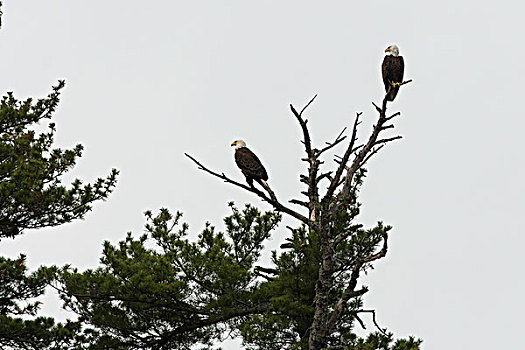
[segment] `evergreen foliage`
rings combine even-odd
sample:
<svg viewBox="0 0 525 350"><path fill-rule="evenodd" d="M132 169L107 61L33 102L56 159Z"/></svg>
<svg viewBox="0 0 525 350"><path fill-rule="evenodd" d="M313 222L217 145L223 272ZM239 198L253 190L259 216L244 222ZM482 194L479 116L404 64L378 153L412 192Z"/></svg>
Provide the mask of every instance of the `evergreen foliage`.
<svg viewBox="0 0 525 350"><path fill-rule="evenodd" d="M63 150L58 148L52 149L56 124L48 123L48 132L37 133L34 129L36 124L50 118L58 106L60 91L64 86L64 82L60 81L48 96L35 102L30 97L24 101L17 100L11 92L2 98L0 108L0 239L8 237L13 238L24 230L60 225L83 217L91 208L91 203L107 198L116 182L117 171L114 169L106 179L100 178L93 184L83 185L77 178L68 189L62 184L61 177L75 165L77 158L81 157L83 148L80 144L71 149Z"/></svg>
<svg viewBox="0 0 525 350"><path fill-rule="evenodd" d="M281 216L277 211L261 213L249 204L242 211L230 202L232 214L224 219L225 232L218 232L208 223L196 241L189 241L189 226L180 223L182 213L173 215L165 208L156 215L146 211L147 222L144 234L136 238L130 233L117 246L105 241L101 268L81 272L68 266L61 271L59 281L64 289L61 294L67 308L78 314L90 331L99 335L91 345L93 349L211 349L225 337L241 335L246 349L276 350L281 349L309 349L309 334L315 312L314 302L321 260L320 241L316 232L305 227L290 228L292 249L280 253L272 251L273 269L256 265L265 242L280 222ZM349 237L336 251L336 274L328 298L330 303L335 304L347 287L356 262L362 256L371 256L383 243L383 237L391 228L380 223L373 228L365 229L354 221L358 214L360 205L356 200L365 171L360 171L346 209L337 215L333 228L347 233ZM363 286L348 305L326 347L330 349L346 349L417 350L421 341L411 338L394 341L391 333L371 333L366 339L356 336L353 329L363 304L361 297L368 289ZM363 270L370 268L372 263L366 263Z"/></svg>
<svg viewBox="0 0 525 350"><path fill-rule="evenodd" d="M35 101L31 98L21 101L15 98L12 92L1 98L0 111L0 239L13 238L27 230L60 225L84 217L94 202L106 199L115 186L117 171L113 169L107 178L100 178L93 183L84 185L77 179L68 187L62 184L62 176L70 170L82 154L82 146L78 145L71 149L53 148L55 125L48 122L47 132L37 133L38 124L51 119L59 102L60 91L65 85L61 80L47 97ZM66 343L71 345L81 327L78 323L55 324L52 318L36 317L39 306L37 298L43 295L45 288L55 275L56 268L41 268L36 271L28 273L25 263L26 256L22 254L16 260L0 257L0 344L2 348L45 349L63 349Z"/></svg>
<svg viewBox="0 0 525 350"><path fill-rule="evenodd" d="M187 240L188 226L180 223L181 213L173 215L163 208L155 217L150 211L146 213L147 218L146 233L135 239L131 233L116 246L105 241L101 268L80 273L69 267L64 267L60 279L68 293L61 294L66 306L80 315L80 319L102 334L93 347L99 348L140 349L189 349L195 344L211 346L214 341L224 338L226 329L235 330L248 315L262 312L267 309L268 300L254 271L254 265L259 257L263 244L280 220L280 214L273 212L261 213L255 208L248 205L241 211L231 204L232 214L225 219L226 232L218 232L208 223L195 242Z"/></svg>

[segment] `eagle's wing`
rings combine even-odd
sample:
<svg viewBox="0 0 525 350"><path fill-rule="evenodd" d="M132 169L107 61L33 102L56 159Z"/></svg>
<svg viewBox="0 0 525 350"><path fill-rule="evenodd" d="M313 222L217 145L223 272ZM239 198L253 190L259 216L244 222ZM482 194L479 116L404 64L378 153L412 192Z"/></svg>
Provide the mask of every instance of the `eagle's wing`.
<svg viewBox="0 0 525 350"><path fill-rule="evenodd" d="M383 80L385 87L385 91L389 92L392 82L396 83L400 83L403 81L404 69L404 61L402 56L395 57L390 55L384 57L382 65L382 74ZM399 90L399 86L391 88L388 98L389 101L393 101Z"/></svg>
<svg viewBox="0 0 525 350"><path fill-rule="evenodd" d="M404 61L402 56L398 56L392 63L393 67L392 72L394 76L393 77L393 81L399 83L403 82L404 68Z"/></svg>
<svg viewBox="0 0 525 350"><path fill-rule="evenodd" d="M236 150L235 155L235 159L236 163L241 170L246 174L251 177L255 179L261 179L266 181L268 178L267 172L257 156L250 150L245 147L243 147Z"/></svg>
<svg viewBox="0 0 525 350"><path fill-rule="evenodd" d="M385 90L388 91L388 88L390 84L389 77L388 73L389 71L390 60L388 59L392 56L387 55L389 56L385 56L382 65L382 76L385 87Z"/></svg>

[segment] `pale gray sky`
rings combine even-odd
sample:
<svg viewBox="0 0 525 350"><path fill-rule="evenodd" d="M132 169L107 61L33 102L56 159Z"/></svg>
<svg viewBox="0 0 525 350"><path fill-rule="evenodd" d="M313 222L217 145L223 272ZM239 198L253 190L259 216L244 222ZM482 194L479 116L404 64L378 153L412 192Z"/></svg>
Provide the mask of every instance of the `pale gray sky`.
<svg viewBox="0 0 525 350"><path fill-rule="evenodd" d="M27 253L29 266L70 263L83 269L97 266L103 240L119 241L127 231L142 232L144 210L164 207L183 211L195 235L207 219L221 228L228 201L249 202L266 209L258 199L199 171L182 154L188 151L209 166L243 180L234 163L230 142L241 137L269 169L269 182L281 199L299 198L302 188L297 176L304 168L299 126L289 113L288 103L303 106L315 93L320 96L308 112L313 140L319 144L336 136L343 127L351 124L355 112L363 111L362 138L376 117L371 101L379 102L384 93L379 71L385 47L396 42L406 62L405 77L415 81L403 87L389 110L403 112L394 129L405 138L389 146L371 161L362 196L362 222L369 225L380 219L393 226L388 257L378 263L366 282L371 288L365 299L367 307L377 309L379 323L399 336L414 335L424 338L424 349L519 349L524 303L522 199L525 194L522 133L525 126L522 109L525 47L523 43L523 2L513 1L462 1L428 2L418 1L330 2L298 1L134 1L6 0L0 40L0 92L13 90L18 97L44 97L59 78L68 81L56 117L58 146L71 147L80 142L87 149L71 176L91 181L117 167L121 172L117 189L107 202L97 205L85 220L57 228L34 231L0 244L0 254L10 256ZM55 298L49 294L43 312L62 318L69 315L57 310ZM277 248L288 233L280 228L266 246Z"/></svg>

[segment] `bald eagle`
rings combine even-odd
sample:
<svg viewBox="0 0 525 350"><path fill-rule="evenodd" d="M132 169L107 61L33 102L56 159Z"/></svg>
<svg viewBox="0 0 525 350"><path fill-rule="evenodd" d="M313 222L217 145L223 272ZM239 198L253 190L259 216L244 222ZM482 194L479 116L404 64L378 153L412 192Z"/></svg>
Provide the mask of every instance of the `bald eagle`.
<svg viewBox="0 0 525 350"><path fill-rule="evenodd" d="M386 92L388 93L387 98L388 101L393 101L398 93L399 87L399 83L403 82L404 64L403 56L399 56L399 49L396 45L392 45L385 49L385 52L391 53L385 56L382 65L382 76L385 87Z"/></svg>
<svg viewBox="0 0 525 350"><path fill-rule="evenodd" d="M235 146L235 161L238 166L245 177L248 184L253 188L253 179L267 189L269 188L267 183L268 177L266 170L259 159L251 150L246 147L246 143L242 140L235 140L231 145L232 147Z"/></svg>

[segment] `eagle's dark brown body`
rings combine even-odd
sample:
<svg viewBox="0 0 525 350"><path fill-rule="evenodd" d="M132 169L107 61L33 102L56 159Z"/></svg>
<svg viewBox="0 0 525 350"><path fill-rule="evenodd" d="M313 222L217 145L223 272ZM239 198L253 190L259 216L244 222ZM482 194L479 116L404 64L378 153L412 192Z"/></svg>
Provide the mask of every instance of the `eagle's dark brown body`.
<svg viewBox="0 0 525 350"><path fill-rule="evenodd" d="M388 93L387 98L388 101L393 101L397 94L399 90L399 86L392 87L392 82L396 83L400 83L403 81L404 65L404 61L402 56L387 55L384 58L382 65L382 73L383 81L385 85L385 89Z"/></svg>
<svg viewBox="0 0 525 350"><path fill-rule="evenodd" d="M268 176L266 171L264 167L256 155L250 150L246 147L241 147L235 150L235 161L238 167L239 167L246 178L246 180L251 187L253 184L253 180L260 182L260 180L268 181Z"/></svg>

